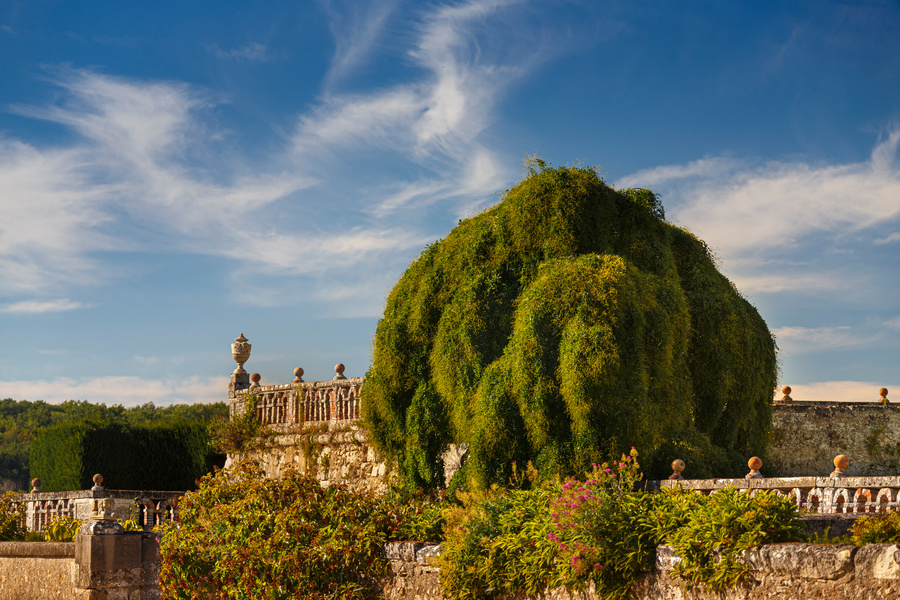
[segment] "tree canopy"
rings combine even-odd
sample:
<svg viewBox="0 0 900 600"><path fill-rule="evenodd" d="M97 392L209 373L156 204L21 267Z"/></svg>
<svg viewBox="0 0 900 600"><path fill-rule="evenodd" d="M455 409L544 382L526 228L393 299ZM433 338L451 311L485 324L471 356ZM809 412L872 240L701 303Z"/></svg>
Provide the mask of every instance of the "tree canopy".
<svg viewBox="0 0 900 600"><path fill-rule="evenodd" d="M650 475L667 476L667 464L677 457L687 460L693 476L734 474L750 454L765 454L776 373L775 343L763 319L717 269L706 244L689 232L666 222L657 195L644 189L618 191L605 184L594 169L578 167L551 168L536 159L526 179L505 193L500 203L461 223L445 238L425 248L392 289L375 335L373 362L366 379L362 413L376 445L396 462L410 486L434 486L442 484L442 453L450 443L469 443L469 457L461 476L477 488L507 479L512 461L531 461L547 476L580 474L607 456L638 446Z"/></svg>

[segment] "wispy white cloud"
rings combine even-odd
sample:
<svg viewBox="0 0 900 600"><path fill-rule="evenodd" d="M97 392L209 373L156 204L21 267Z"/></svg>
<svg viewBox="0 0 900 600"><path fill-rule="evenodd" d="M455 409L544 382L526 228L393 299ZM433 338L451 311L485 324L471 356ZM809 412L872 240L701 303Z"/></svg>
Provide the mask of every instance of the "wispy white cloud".
<svg viewBox="0 0 900 600"><path fill-rule="evenodd" d="M760 166L733 159L708 158L683 165L670 165L641 171L615 182L617 187L649 187L663 194L669 219L686 227L706 241L722 260L727 273L748 291L766 293L789 291L855 290L867 288L858 273L838 271L815 264L814 257L841 251L836 245L863 231L896 223L900 218L900 171L897 156L900 133L900 129L889 132L874 148L868 160L860 163L831 165L813 165L802 162L771 162ZM888 243L896 240L892 235L875 242Z"/></svg>
<svg viewBox="0 0 900 600"><path fill-rule="evenodd" d="M328 90L370 62L376 54L373 49L379 38L383 35L387 21L398 6L398 0L379 0L367 2L344 3L336 0L322 2L329 15L331 31L335 40L336 47L325 82L324 89Z"/></svg>
<svg viewBox="0 0 900 600"><path fill-rule="evenodd" d="M238 48L229 50L225 50L214 44L209 46L208 49L213 55L220 59L233 60L237 62L268 62L274 60L275 57L266 46L257 42L251 42Z"/></svg>
<svg viewBox="0 0 900 600"><path fill-rule="evenodd" d="M34 300L17 302L12 304L0 305L0 313L15 314L37 314L63 312L82 309L91 308L93 305L73 301L67 298L54 300L40 301Z"/></svg>
<svg viewBox="0 0 900 600"><path fill-rule="evenodd" d="M805 353L859 346L871 343L877 339L877 335L862 334L847 326L809 328L797 326L786 326L778 328L773 331L781 350L796 353Z"/></svg>
<svg viewBox="0 0 900 600"><path fill-rule="evenodd" d="M777 388L774 398L780 399L782 395L781 390L782 385L791 385L791 398L796 401L847 402L877 402L880 398L879 393L880 387L886 387L890 390L897 389L896 385L891 385L886 382L878 383L854 381L828 381L803 384L795 384L787 381Z"/></svg>
<svg viewBox="0 0 900 600"><path fill-rule="evenodd" d="M874 243L878 245L888 244L896 242L900 242L900 232L894 232L882 238L875 239Z"/></svg>
<svg viewBox="0 0 900 600"><path fill-rule="evenodd" d="M109 405L120 404L126 407L136 406L151 402L157 405L165 405L175 403L210 403L227 401L228 377L192 377L180 380L158 379L146 379L130 376L109 376L92 378L57 378L50 380L20 381L0 381L0 395L19 400L43 400L50 403L60 403L70 400L86 400L93 403L101 403Z"/></svg>
<svg viewBox="0 0 900 600"><path fill-rule="evenodd" d="M888 320L884 324L888 327L894 329L900 329L900 314L898 316Z"/></svg>

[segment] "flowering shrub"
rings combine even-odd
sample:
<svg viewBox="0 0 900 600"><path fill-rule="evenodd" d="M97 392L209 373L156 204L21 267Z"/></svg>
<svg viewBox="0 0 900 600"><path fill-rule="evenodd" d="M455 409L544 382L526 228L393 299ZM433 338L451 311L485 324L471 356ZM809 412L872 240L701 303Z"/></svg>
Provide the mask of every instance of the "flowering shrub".
<svg viewBox="0 0 900 600"><path fill-rule="evenodd" d="M888 512L880 515L863 517L853 524L850 537L850 542L857 545L862 545L876 543L900 543L900 513L894 512Z"/></svg>
<svg viewBox="0 0 900 600"><path fill-rule="evenodd" d="M570 587L578 588L593 580L598 595L612 600L629 597L629 588L642 571L649 570L653 563L657 540L652 525L656 496L634 490L641 477L636 451L633 447L629 455L624 455L617 461L595 465L585 481L571 479L562 485L562 495L551 503L551 514L555 528L548 535L558 548L562 578Z"/></svg>
<svg viewBox="0 0 900 600"><path fill-rule="evenodd" d="M339 487L322 488L316 480L291 473L280 479L267 479L257 464L245 461L231 469L214 473L201 479L198 491L187 493L180 502L180 523L167 522L162 528L160 584L163 598L174 600L209 598L252 600L283 600L294 598L351 600L375 596L370 578L384 574L388 565L381 546L393 530L388 513L370 496L351 492Z"/></svg>

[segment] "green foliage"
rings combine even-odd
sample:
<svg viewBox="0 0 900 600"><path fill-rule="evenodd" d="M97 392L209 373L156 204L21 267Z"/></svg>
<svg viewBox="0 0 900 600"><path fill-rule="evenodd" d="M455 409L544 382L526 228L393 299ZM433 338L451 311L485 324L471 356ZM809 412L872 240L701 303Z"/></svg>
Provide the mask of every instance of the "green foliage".
<svg viewBox="0 0 900 600"><path fill-rule="evenodd" d="M887 543L900 543L900 512L887 512L874 516L862 517L854 523L851 530L850 541L856 545Z"/></svg>
<svg viewBox="0 0 900 600"><path fill-rule="evenodd" d="M0 402L0 488L28 490L30 478L30 445L38 430L67 423L79 423L86 420L101 423L115 422L130 425L150 426L157 424L179 421L206 423L215 415L227 415L227 407L224 403L185 405L173 405L165 407L157 407L152 403L126 409L120 405L109 406L81 401L69 401L53 405L42 401L18 401L3 398ZM212 461L221 464L225 457L209 456Z"/></svg>
<svg viewBox="0 0 900 600"><path fill-rule="evenodd" d="M107 486L115 489L152 490L185 490L194 488L196 479L210 471L215 454L210 447L208 434L203 423L173 420L163 423L130 425L120 422L91 422L65 423L38 431L31 445L31 475L41 478L43 491L58 491L86 489L92 486L91 478L96 473L102 473Z"/></svg>
<svg viewBox="0 0 900 600"><path fill-rule="evenodd" d="M508 479L512 462L533 462L546 478L583 473L603 456L618 455L633 444L643 448L651 477L666 477L672 449L690 450L695 475L715 467L720 475L740 472L740 456L765 454L776 368L774 340L757 312L717 270L705 244L688 232L665 222L657 196L648 190L615 191L588 168L552 168L532 158L529 177L505 194L503 202L459 224L447 237L425 248L392 290L374 340L373 364L367 375L363 416L378 448L397 463L408 488L439 486L442 480L441 452L452 442L468 442L467 485L484 489Z"/></svg>
<svg viewBox="0 0 900 600"><path fill-rule="evenodd" d="M259 398L255 395L247 395L242 413L231 418L227 415L214 418L209 427L209 434L212 446L222 452L240 455L266 447L273 436L275 432L257 418L257 409Z"/></svg>
<svg viewBox="0 0 900 600"><path fill-rule="evenodd" d="M442 592L450 600L476 600L523 593L535 594L543 589L563 586L578 591L592 581L599 596L608 600L622 600L632 597L632 586L640 574L652 569L658 544L673 544L683 559L672 573L692 586L703 582L710 590L736 586L748 568L739 560L744 551L759 544L801 540L802 525L790 500L764 491L752 496L728 488L708 497L680 488L651 493L634 490L641 477L635 449L618 460L594 466L584 480L568 479L565 483L545 482L528 490L493 487L488 490L461 495L464 506L446 509L445 537L440 558Z"/></svg>
<svg viewBox="0 0 900 600"><path fill-rule="evenodd" d="M473 600L517 593L535 594L547 587L557 587L565 582L558 568L556 546L549 537L554 527L548 507L550 501L561 491L558 483L546 482L531 489L509 489L495 486L488 490L459 494L464 505L446 509L445 539L438 562L443 595L450 600Z"/></svg>
<svg viewBox="0 0 900 600"><path fill-rule="evenodd" d="M73 542L76 534L77 536L83 521L67 516L57 516L52 519L45 529L44 538L46 541L67 542Z"/></svg>
<svg viewBox="0 0 900 600"><path fill-rule="evenodd" d="M24 539L25 530L21 523L24 522L24 504L14 502L15 496L14 492L6 492L0 499L0 541L11 541Z"/></svg>
<svg viewBox="0 0 900 600"><path fill-rule="evenodd" d="M392 524L388 513L370 496L350 492L340 487L323 488L313 479L290 473L281 479L267 479L257 464L245 462L225 471L219 471L204 478L197 491L185 495L180 503L180 523L167 522L162 528L160 585L164 597L174 600L192 600L199 597L250 600L278 600L292 598L325 599L356 599L374 596L374 589L367 585L367 577L385 574L387 567L382 545L391 533Z"/></svg>
<svg viewBox="0 0 900 600"><path fill-rule="evenodd" d="M390 516L390 522L395 524L393 530L389 535L390 541L443 541L443 530L446 520L443 513L450 505L445 492L436 490L426 492L420 489L411 494L402 488L390 490L379 502L381 509Z"/></svg>
<svg viewBox="0 0 900 600"><path fill-rule="evenodd" d="M681 561L674 567L673 574L687 583L689 587L702 583L709 589L716 590L735 587L748 572L748 565L741 560L742 554L753 547L766 543L803 541L802 527L797 518L797 509L788 499L767 490L759 490L753 495L731 488L725 488L699 502L686 523L671 534L667 540L680 555Z"/></svg>

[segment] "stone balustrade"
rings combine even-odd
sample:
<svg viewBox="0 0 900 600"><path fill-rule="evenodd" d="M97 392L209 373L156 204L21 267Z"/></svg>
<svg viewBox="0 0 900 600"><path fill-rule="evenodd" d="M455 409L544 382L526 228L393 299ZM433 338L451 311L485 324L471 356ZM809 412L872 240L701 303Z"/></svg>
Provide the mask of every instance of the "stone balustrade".
<svg viewBox="0 0 900 600"><path fill-rule="evenodd" d="M31 531L41 531L56 517L64 516L85 520L90 517L93 499L110 499L114 508L115 518L133 519L147 531L160 524L178 517L178 500L185 492L175 491L153 491L111 490L103 488L99 489L58 492L33 492L14 496L12 502L25 507L25 527Z"/></svg>
<svg viewBox="0 0 900 600"><path fill-rule="evenodd" d="M260 422L272 426L277 430L310 423L341 421L353 421L359 418L360 394L364 378L360 377L333 381L303 382L266 386L253 386L244 390L237 391L230 405L231 415L242 414L248 397L252 395L257 399L256 412Z"/></svg>

